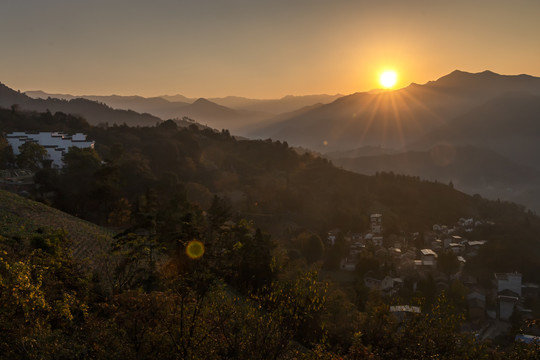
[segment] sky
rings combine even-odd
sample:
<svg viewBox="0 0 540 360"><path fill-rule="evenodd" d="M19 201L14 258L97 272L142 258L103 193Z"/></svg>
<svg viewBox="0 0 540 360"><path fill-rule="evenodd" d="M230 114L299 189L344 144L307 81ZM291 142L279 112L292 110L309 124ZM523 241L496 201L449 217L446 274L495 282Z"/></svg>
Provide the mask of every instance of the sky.
<svg viewBox="0 0 540 360"><path fill-rule="evenodd" d="M278 98L286 95L329 94L348 94L379 88L378 77L385 68L398 71L398 87L434 80L456 69L472 72L488 70L503 74L528 74L540 77L540 0L200 0L2 0L0 16L0 82L12 88L23 91L32 90L79 95L133 95L152 96L180 94L191 97L244 96L254 98Z"/></svg>

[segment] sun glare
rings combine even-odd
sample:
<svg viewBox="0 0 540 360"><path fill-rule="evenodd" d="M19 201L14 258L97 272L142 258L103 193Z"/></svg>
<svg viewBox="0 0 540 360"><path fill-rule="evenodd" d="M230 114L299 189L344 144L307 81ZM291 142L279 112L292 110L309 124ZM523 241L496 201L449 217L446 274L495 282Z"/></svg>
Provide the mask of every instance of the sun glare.
<svg viewBox="0 0 540 360"><path fill-rule="evenodd" d="M397 75L396 71L390 70L388 70L383 72L380 76L379 81L383 88L390 89L394 87L397 82Z"/></svg>

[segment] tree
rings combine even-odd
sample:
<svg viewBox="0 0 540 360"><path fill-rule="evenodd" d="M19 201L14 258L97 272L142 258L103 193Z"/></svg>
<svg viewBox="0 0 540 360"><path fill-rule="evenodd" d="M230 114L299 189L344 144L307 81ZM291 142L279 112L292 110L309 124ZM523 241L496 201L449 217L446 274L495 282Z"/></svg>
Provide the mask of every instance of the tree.
<svg viewBox="0 0 540 360"><path fill-rule="evenodd" d="M445 251L438 256L437 263L437 267L448 276L452 275L458 272L460 264L458 259L456 255L451 251Z"/></svg>
<svg viewBox="0 0 540 360"><path fill-rule="evenodd" d="M33 142L29 141L18 147L20 152L16 159L17 165L20 168L25 168L30 169L35 171L42 167L42 163L45 158L47 154L46 149L42 146Z"/></svg>
<svg viewBox="0 0 540 360"><path fill-rule="evenodd" d="M91 195L96 186L95 174L101 167L101 160L93 148L83 148L71 147L65 155L63 159L64 165L60 172L61 176L61 198L62 202L61 207L74 213L80 216L86 216L88 209L88 205L92 202L100 201L95 197Z"/></svg>
<svg viewBox="0 0 540 360"><path fill-rule="evenodd" d="M112 245L108 264L113 266L107 273L109 285L114 294L118 294L124 291L140 288L151 289L156 278L156 259L162 249L152 237L142 236L138 236L135 234L130 233L125 235L117 237Z"/></svg>
<svg viewBox="0 0 540 360"><path fill-rule="evenodd" d="M367 308L367 313L361 326L362 335L360 339L362 344L371 347L371 351L379 358L384 359L477 359L486 358L485 345L476 342L472 335L460 333L459 328L461 323L464 319L464 315L456 310L448 300L443 292L429 309L423 305L423 301L418 302L421 307L421 313L408 314L402 321L389 312L389 308L379 300L371 302Z"/></svg>
<svg viewBox="0 0 540 360"><path fill-rule="evenodd" d="M74 176L81 178L87 175L93 175L101 166L101 160L99 156L93 148L86 148L70 147L68 151L63 158L64 166L62 171L65 175Z"/></svg>
<svg viewBox="0 0 540 360"><path fill-rule="evenodd" d="M0 137L0 167L1 169L5 169L11 167L15 162L15 157L13 153L13 150L11 146L4 137Z"/></svg>
<svg viewBox="0 0 540 360"><path fill-rule="evenodd" d="M342 233L339 233L337 237L333 246L327 251L326 256L325 266L331 269L335 269L339 267L341 260L347 256L349 252L349 245Z"/></svg>
<svg viewBox="0 0 540 360"><path fill-rule="evenodd" d="M324 246L319 236L312 234L308 232L303 232L297 236L296 241L298 244L302 253L304 256L308 264L311 264L319 260L321 260L324 252Z"/></svg>
<svg viewBox="0 0 540 360"><path fill-rule="evenodd" d="M30 247L26 249L26 255L20 259L14 259L7 252L0 251L0 302L2 306L0 313L0 358L38 358L42 359L63 358L78 358L73 352L69 355L65 354L80 345L75 345L75 333L80 329L88 314L87 300L86 275L72 259L69 240L63 231L49 232L41 231L33 235ZM71 349L65 352L65 348Z"/></svg>

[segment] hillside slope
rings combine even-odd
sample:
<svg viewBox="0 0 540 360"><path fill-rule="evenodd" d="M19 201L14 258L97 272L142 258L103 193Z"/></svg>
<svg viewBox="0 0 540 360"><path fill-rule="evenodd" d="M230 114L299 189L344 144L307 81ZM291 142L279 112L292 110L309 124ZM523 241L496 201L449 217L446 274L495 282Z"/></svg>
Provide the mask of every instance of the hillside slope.
<svg viewBox="0 0 540 360"><path fill-rule="evenodd" d="M344 150L366 146L376 146L399 148L408 145L441 126L453 123L455 118L466 113L492 99L510 93L540 95L540 78L525 75L509 76L496 74L488 71L475 74L458 71L454 72L424 85L412 84L405 88L393 91L369 92L358 93L342 97L333 102L304 113L294 114L255 131L250 135L257 137L284 140L294 145L307 147L320 151L329 151Z"/></svg>
<svg viewBox="0 0 540 360"><path fill-rule="evenodd" d="M513 93L495 98L475 108L456 118L451 122L427 134L417 141L411 144L411 148L423 149L444 142L458 146L467 145L472 145L486 148L504 155L514 161L540 170L537 155L540 150L540 96L522 93Z"/></svg>
<svg viewBox="0 0 540 360"><path fill-rule="evenodd" d="M103 228L38 202L27 199L7 191L0 190L0 235L7 238L14 236L20 236L25 234L30 235L39 228L53 230L61 229L65 230L72 241L73 255L79 260L89 260L91 266L99 266L101 261L100 254L108 249L112 236L111 232Z"/></svg>
<svg viewBox="0 0 540 360"><path fill-rule="evenodd" d="M540 210L540 200L536 194L540 191L538 186L540 174L537 170L517 163L492 151L470 146L452 146L447 143L436 146L426 151L410 151L401 153L364 156L345 157L345 153L328 154L327 157L337 166L363 174L372 175L378 172L391 172L413 176L418 176L423 179L447 183L452 182L456 188L470 194L477 193L492 199L500 198L522 203L536 211Z"/></svg>

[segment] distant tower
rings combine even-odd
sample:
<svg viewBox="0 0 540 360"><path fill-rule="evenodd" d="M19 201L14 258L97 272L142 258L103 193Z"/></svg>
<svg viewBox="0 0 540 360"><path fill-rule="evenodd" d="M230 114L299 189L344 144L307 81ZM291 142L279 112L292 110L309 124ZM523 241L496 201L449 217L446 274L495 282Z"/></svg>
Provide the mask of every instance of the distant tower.
<svg viewBox="0 0 540 360"><path fill-rule="evenodd" d="M370 221L371 233L376 234L381 234L383 229L382 224L382 214L371 214L370 217Z"/></svg>

